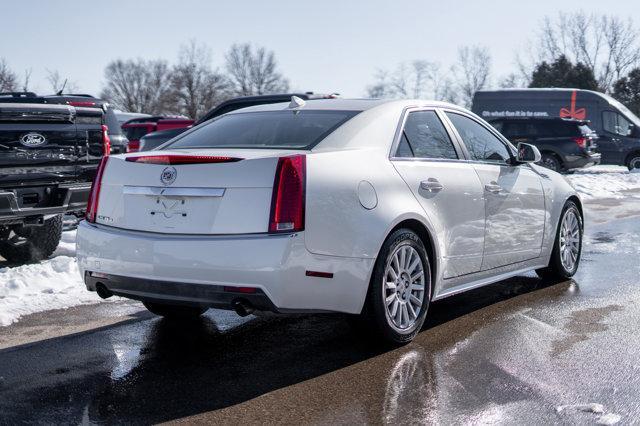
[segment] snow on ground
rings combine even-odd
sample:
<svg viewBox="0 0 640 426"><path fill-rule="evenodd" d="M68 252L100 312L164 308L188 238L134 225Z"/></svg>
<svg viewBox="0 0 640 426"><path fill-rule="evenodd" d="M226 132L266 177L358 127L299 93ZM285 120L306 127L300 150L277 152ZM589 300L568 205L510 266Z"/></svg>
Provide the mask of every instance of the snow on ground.
<svg viewBox="0 0 640 426"><path fill-rule="evenodd" d="M630 173L626 167L612 166L597 166L578 171L570 175L566 175L566 178L581 195L584 200L608 198L624 198L629 197L640 198L640 173Z"/></svg>
<svg viewBox="0 0 640 426"><path fill-rule="evenodd" d="M47 310L65 308L77 305L96 302L96 294L87 292L79 274L75 257L75 231L68 231L63 233L63 238L53 258L37 264L31 264L14 267L0 268L0 326L6 326L16 321L19 317L24 315Z"/></svg>

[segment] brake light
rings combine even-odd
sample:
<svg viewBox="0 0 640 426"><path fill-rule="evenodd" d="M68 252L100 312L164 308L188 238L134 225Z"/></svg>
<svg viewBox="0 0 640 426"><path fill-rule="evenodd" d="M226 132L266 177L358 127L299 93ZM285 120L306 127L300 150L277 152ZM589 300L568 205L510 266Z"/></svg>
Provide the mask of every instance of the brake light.
<svg viewBox="0 0 640 426"><path fill-rule="evenodd" d="M108 128L106 125L102 125L102 133L103 151L103 155L106 156L110 155L111 150L111 146L110 139L108 133Z"/></svg>
<svg viewBox="0 0 640 426"><path fill-rule="evenodd" d="M91 107L96 106L96 103L95 102L87 101L70 101L69 100L68 105L76 107Z"/></svg>
<svg viewBox="0 0 640 426"><path fill-rule="evenodd" d="M128 153L133 152L138 152L140 148L140 141L138 140L130 140L128 143L127 147L127 151Z"/></svg>
<svg viewBox="0 0 640 426"><path fill-rule="evenodd" d="M586 144L587 138L583 137L576 137L572 140L581 148L585 148L586 146Z"/></svg>
<svg viewBox="0 0 640 426"><path fill-rule="evenodd" d="M225 163L241 161L242 158L229 157L225 156L214 156L192 155L150 155L146 156L135 156L127 157L125 161L140 163L162 165L173 165L194 164Z"/></svg>
<svg viewBox="0 0 640 426"><path fill-rule="evenodd" d="M295 156L279 157L274 182L269 227L269 232L273 233L282 232L295 232L304 230L305 208L306 164L306 155L293 155Z"/></svg>
<svg viewBox="0 0 640 426"><path fill-rule="evenodd" d="M101 160L97 169L97 171L93 181L89 195L86 213L86 220L91 223L95 223L98 209L99 198L101 187L101 183L104 171L107 165L109 157L105 155Z"/></svg>

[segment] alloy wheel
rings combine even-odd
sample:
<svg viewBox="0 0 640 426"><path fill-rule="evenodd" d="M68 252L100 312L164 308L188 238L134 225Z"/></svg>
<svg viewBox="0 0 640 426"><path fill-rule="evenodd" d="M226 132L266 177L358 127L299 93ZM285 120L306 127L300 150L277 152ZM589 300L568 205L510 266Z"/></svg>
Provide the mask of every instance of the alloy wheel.
<svg viewBox="0 0 640 426"><path fill-rule="evenodd" d="M423 261L416 249L409 244L402 244L396 248L387 261L383 283L384 289L383 294L387 320L392 327L400 331L411 329L415 324L423 308L425 293L425 274Z"/></svg>
<svg viewBox="0 0 640 426"><path fill-rule="evenodd" d="M569 209L565 213L562 223L560 233L560 256L563 267L568 271L573 271L576 265L580 251L581 237L579 220L576 213L573 209Z"/></svg>

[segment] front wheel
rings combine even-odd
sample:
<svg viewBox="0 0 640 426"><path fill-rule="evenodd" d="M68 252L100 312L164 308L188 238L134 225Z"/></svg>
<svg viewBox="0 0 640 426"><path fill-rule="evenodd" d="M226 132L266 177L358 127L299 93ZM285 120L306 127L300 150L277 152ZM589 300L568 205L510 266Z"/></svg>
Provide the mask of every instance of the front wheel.
<svg viewBox="0 0 640 426"><path fill-rule="evenodd" d="M572 201L567 201L561 214L552 253L548 267L536 271L541 278L548 279L566 279L572 277L576 272L578 268L581 256L583 232L583 226L582 217L576 204Z"/></svg>
<svg viewBox="0 0 640 426"><path fill-rule="evenodd" d="M400 229L393 232L387 239L383 245L375 265L366 302L360 320L368 329L392 344L402 344L410 342L420 330L425 320L430 300L431 290L431 276L429 262L423 242L416 233L408 229Z"/></svg>

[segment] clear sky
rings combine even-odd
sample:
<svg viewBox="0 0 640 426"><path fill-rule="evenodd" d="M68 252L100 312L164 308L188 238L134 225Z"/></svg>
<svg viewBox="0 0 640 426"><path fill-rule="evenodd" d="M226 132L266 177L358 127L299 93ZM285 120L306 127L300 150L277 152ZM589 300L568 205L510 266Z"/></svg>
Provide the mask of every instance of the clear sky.
<svg viewBox="0 0 640 426"><path fill-rule="evenodd" d="M32 90L50 92L45 77L45 68L54 69L78 83L81 91L98 94L102 86L104 66L112 59L142 57L175 60L180 45L193 38L211 47L214 66L222 66L224 53L233 42L251 42L274 50L282 71L290 80L294 89L322 92L338 92L346 96L362 96L378 68L393 68L401 61L423 59L448 65L455 60L457 46L477 44L487 46L492 54L494 80L514 70L515 51L524 48L544 16L577 8L587 12L605 13L634 18L640 27L640 0L587 0L562 2L557 0L518 1L428 0L385 1L381 0L358 1L348 0L293 1L267 0L204 1L188 0L123 1L118 0L3 0L0 9L0 55L21 75L24 69L32 69Z"/></svg>

